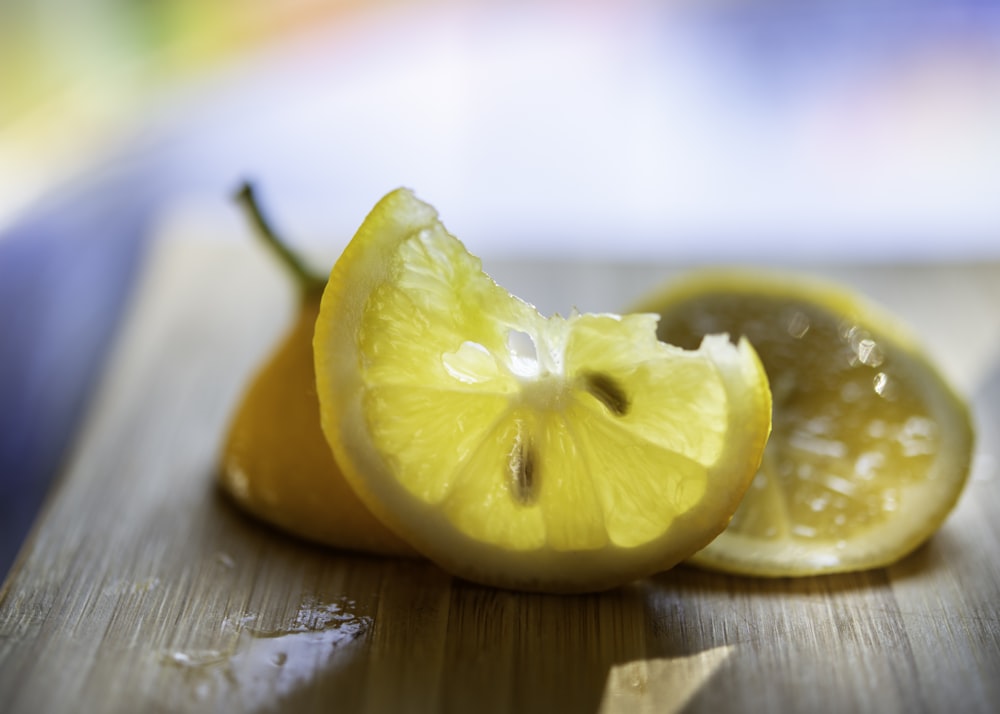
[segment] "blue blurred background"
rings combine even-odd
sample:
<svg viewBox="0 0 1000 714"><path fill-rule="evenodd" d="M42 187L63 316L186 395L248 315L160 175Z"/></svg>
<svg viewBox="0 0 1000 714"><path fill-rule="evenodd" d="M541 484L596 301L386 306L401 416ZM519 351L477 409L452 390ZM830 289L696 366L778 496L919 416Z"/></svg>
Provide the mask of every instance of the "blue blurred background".
<svg viewBox="0 0 1000 714"><path fill-rule="evenodd" d="M405 184L436 205L451 229L481 256L568 260L757 263L983 261L1000 257L1000 3L983 0L723 0L625 1L357 0L5 0L0 6L0 336L0 573L7 567L64 457L149 239L166 215L191 202L223 205L239 177L255 176L287 232L333 255L382 193Z"/></svg>

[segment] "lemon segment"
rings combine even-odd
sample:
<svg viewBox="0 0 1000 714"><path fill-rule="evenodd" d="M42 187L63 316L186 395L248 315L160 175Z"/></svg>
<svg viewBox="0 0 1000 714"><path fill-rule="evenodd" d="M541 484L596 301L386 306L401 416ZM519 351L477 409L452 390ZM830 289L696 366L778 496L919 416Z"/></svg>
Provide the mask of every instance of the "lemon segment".
<svg viewBox="0 0 1000 714"><path fill-rule="evenodd" d="M973 431L967 405L952 391L898 322L840 287L780 274L727 271L711 271L690 276L638 306L661 313L660 338L688 346L698 344L704 334L721 331L747 337L754 344L769 376L774 402L774 429L759 472L726 531L691 561L700 565L745 574L788 576L867 569L891 564L916 548L938 529L958 499L968 475L972 455Z"/></svg>
<svg viewBox="0 0 1000 714"><path fill-rule="evenodd" d="M547 318L497 285L459 241L446 231L433 209L403 189L387 195L371 212L331 273L315 329L316 378L324 433L350 484L373 513L415 548L455 575L493 585L533 590L572 591L605 589L672 566L710 541L728 522L759 463L770 427L770 393L762 366L747 340L734 345L724 336L709 337L695 350L682 350L657 340L655 315L574 314Z"/></svg>

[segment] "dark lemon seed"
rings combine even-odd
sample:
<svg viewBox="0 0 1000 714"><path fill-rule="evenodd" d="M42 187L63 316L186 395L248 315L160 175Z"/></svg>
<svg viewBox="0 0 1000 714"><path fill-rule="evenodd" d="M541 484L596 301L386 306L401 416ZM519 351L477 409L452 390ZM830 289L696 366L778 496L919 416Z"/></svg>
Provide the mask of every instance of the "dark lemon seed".
<svg viewBox="0 0 1000 714"><path fill-rule="evenodd" d="M624 416L629 410L629 400L623 389L613 378L601 373L593 372L583 375L585 389L607 407L609 411L618 416Z"/></svg>
<svg viewBox="0 0 1000 714"><path fill-rule="evenodd" d="M518 436L510 453L509 468L512 485L511 492L516 502L526 505L532 503L537 495L535 454L529 440L523 437L519 430Z"/></svg>

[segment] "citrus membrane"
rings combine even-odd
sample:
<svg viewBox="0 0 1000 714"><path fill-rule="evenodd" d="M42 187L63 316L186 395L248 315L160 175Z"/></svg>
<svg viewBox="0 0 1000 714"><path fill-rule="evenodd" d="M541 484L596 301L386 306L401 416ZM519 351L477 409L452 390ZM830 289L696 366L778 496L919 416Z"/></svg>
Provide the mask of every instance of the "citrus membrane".
<svg viewBox="0 0 1000 714"><path fill-rule="evenodd" d="M395 533L453 575L492 585L543 591L599 591L670 567L708 543L725 527L757 469L770 427L770 394L763 369L749 341L708 336L693 350L683 350L656 340L656 315L573 314L547 318L497 285L458 239L448 233L433 208L402 188L385 196L372 210L330 273L315 329L314 348L322 428L345 477L366 506Z"/></svg>
<svg viewBox="0 0 1000 714"><path fill-rule="evenodd" d="M845 289L813 280L778 273L739 271L706 271L680 280L637 306L660 314L659 338L684 346L698 345L704 335L721 331L753 343L769 377L774 401L773 431L757 476L726 531L690 560L695 564L731 572L770 576L788 576L859 570L888 565L908 554L933 534L954 506L969 475L974 435L967 406L950 388L913 339L895 320Z"/></svg>

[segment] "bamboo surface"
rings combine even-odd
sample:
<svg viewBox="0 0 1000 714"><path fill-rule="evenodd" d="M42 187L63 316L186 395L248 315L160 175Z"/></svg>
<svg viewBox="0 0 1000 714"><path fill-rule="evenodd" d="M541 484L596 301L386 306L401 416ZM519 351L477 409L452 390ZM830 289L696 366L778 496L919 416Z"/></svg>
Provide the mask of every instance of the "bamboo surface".
<svg viewBox="0 0 1000 714"><path fill-rule="evenodd" d="M525 595L457 582L424 561L376 558L327 550L292 539L243 516L214 488L220 438L242 385L290 319L293 300L282 276L262 255L240 243L176 238L158 242L64 472L0 593L0 712L14 713L283 711L406 712L727 712L764 711L993 712L1000 697L1000 488L996 456L1000 430L1000 266L826 268L823 272L858 287L911 324L952 382L973 400L979 435L974 472L957 510L930 543L893 567L858 574L774 580L734 577L682 567L610 593L582 596ZM671 273L653 266L544 265L502 262L486 266L502 284L548 311L623 308Z"/></svg>

